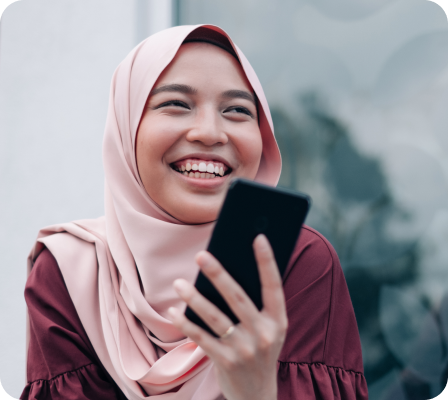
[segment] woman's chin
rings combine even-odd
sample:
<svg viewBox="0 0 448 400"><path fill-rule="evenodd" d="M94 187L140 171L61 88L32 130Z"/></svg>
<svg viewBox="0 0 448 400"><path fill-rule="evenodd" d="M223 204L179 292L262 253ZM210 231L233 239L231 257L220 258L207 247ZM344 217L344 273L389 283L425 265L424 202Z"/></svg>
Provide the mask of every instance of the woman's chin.
<svg viewBox="0 0 448 400"><path fill-rule="evenodd" d="M203 204L196 204L186 205L182 207L172 211L170 214L180 221L186 224L203 224L215 221L218 217L219 212L221 204L221 202L214 207L210 207L210 204L207 205Z"/></svg>

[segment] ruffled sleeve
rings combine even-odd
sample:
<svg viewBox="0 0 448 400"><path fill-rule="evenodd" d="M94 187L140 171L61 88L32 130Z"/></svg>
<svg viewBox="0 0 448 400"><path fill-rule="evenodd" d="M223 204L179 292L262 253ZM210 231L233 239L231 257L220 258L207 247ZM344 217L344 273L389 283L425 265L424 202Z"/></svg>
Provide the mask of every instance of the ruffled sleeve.
<svg viewBox="0 0 448 400"><path fill-rule="evenodd" d="M94 400L103 399L120 400L126 398L101 364L86 334L77 314L64 282L56 260L48 250L44 249L35 262L25 288L25 297L27 304L30 327L27 360L27 383L20 398L24 400L64 400L70 399L77 400Z"/></svg>
<svg viewBox="0 0 448 400"><path fill-rule="evenodd" d="M278 400L308 399L325 400L332 399L349 400L368 399L367 388L364 376L361 372L349 371L340 368L332 367L319 363L310 364L300 363L278 362L278 383L279 389Z"/></svg>
<svg viewBox="0 0 448 400"><path fill-rule="evenodd" d="M367 384L363 372L361 347L355 315L345 280L337 255L330 243L317 232L308 227L304 227L284 277L283 283L289 322L288 333L278 362L278 400L291 400L295 399L308 400L368 400Z"/></svg>
<svg viewBox="0 0 448 400"><path fill-rule="evenodd" d="M22 394L21 399L35 400L50 399L54 400L73 399L79 400L96 399L115 399L117 398L114 392L111 388L111 383L104 379L103 373L97 365L93 364L89 364L72 371L67 372L48 380L40 379L27 384Z"/></svg>

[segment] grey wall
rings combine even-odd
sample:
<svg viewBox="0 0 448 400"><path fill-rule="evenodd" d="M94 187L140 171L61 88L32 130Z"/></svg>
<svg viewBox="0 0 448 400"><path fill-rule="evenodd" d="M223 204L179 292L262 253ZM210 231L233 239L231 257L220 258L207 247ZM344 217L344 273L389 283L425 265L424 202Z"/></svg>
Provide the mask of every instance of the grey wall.
<svg viewBox="0 0 448 400"><path fill-rule="evenodd" d="M18 398L23 388L25 379L25 306L23 291L26 276L26 259L39 229L49 224L83 218L97 217L103 214L103 177L101 157L102 136L107 109L110 81L115 68L131 49L148 34L169 24L170 0L152 1L108 0L24 0L9 5L1 19L0 50L0 373L1 383L8 393Z"/></svg>

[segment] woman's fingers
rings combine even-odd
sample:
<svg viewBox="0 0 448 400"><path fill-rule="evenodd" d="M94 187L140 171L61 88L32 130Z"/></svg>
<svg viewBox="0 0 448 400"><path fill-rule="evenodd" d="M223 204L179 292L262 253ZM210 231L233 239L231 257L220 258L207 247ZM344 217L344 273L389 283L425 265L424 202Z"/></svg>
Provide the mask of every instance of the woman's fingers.
<svg viewBox="0 0 448 400"><path fill-rule="evenodd" d="M176 328L180 330L183 334L191 339L206 352L209 357L218 359L224 355L225 349L223 349L221 344L210 334L192 322L182 313L174 307L170 307L168 310L170 318Z"/></svg>
<svg viewBox="0 0 448 400"><path fill-rule="evenodd" d="M254 251L259 269L264 309L260 312L242 288L210 253L204 251L197 254L196 260L202 271L215 287L241 322L234 328L230 319L204 297L189 283L183 280L176 280L174 286L180 296L213 330L218 336L222 336L231 326L230 337L218 339L187 319L184 314L174 308L169 309L170 318L176 327L200 346L215 364L220 384L224 384L224 393L240 393L242 387L248 386L243 398L260 398L258 387L263 386L262 396L275 399L276 387L276 364L286 335L287 321L283 291L281 279L272 250L265 236L258 236L253 244Z"/></svg>
<svg viewBox="0 0 448 400"><path fill-rule="evenodd" d="M263 311L267 312L272 317L279 317L286 317L286 310L281 278L273 251L268 240L265 235L260 234L255 239L253 245L256 260L258 265L262 294Z"/></svg>
<svg viewBox="0 0 448 400"><path fill-rule="evenodd" d="M213 304L201 295L194 286L182 279L177 279L173 285L178 294L197 315L219 336L225 333L229 327L233 325L232 321Z"/></svg>
<svg viewBox="0 0 448 400"><path fill-rule="evenodd" d="M259 316L259 311L246 293L241 287L212 255L205 251L201 251L196 255L196 260L202 271L215 287L224 299L234 313L243 325L250 330L256 329L256 321Z"/></svg>
<svg viewBox="0 0 448 400"><path fill-rule="evenodd" d="M258 330L260 313L252 301L241 287L210 253L204 251L198 253L196 260L202 271L215 287L244 326L251 331ZM260 276L263 310L271 318L281 324L281 329L286 329L287 323L286 310L281 278L272 249L265 235L259 235L254 241L253 246ZM219 335L225 331L218 331L223 328L220 316L225 315L210 303L215 309L214 311L210 307L204 308L192 298L190 306L195 311L194 306L199 306L197 314ZM204 312L204 318L200 313Z"/></svg>

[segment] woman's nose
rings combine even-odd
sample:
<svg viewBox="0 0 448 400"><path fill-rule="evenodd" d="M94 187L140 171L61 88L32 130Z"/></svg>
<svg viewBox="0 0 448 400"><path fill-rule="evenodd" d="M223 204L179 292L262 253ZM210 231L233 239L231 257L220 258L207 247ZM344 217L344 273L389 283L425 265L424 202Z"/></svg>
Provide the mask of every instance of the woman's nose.
<svg viewBox="0 0 448 400"><path fill-rule="evenodd" d="M229 141L226 133L225 133L220 119L221 119L220 113L214 109L203 109L197 113L193 127L189 130L186 136L187 140L192 142L197 141L202 143L207 146L212 146L216 144L225 144Z"/></svg>

